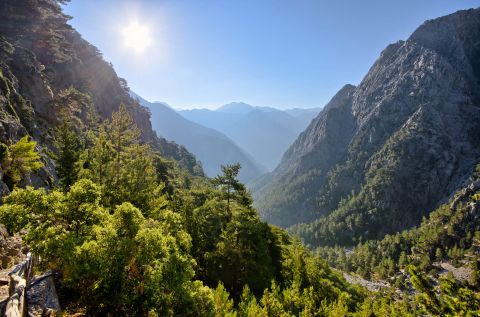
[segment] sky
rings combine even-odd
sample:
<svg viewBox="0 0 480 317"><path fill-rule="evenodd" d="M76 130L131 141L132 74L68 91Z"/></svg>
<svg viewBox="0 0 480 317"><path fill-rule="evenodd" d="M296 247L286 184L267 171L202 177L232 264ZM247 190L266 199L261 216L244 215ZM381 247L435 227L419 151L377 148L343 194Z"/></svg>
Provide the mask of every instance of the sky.
<svg viewBox="0 0 480 317"><path fill-rule="evenodd" d="M72 0L63 10L73 17L70 22L85 38L102 52L105 59L112 63L118 75L126 79L132 90L149 101L162 101L178 109L205 108L213 109L230 102L241 101L257 106L271 106L279 109L321 107L346 83L358 85L381 52L388 44L407 39L414 30L425 21L463 9L480 6L480 0L408 0L396 1L374 0L222 0Z"/></svg>

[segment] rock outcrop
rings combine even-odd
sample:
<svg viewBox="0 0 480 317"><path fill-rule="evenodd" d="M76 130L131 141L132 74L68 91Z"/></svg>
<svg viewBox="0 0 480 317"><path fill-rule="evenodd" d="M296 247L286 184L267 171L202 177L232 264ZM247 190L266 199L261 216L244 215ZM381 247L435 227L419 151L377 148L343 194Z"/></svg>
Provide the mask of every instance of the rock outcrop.
<svg viewBox="0 0 480 317"><path fill-rule="evenodd" d="M45 168L25 182L37 186L51 186L56 177L54 167L50 158L45 153L52 150L54 128L66 118L74 122L78 130L83 130L107 118L123 104L131 114L142 133L143 141L151 144L164 155L182 162L192 172L201 170L195 159L186 149L157 137L151 126L149 112L129 96L129 89L125 80L118 77L111 64L107 63L97 49L81 37L71 26L67 24L69 17L62 13L59 1L51 0L34 1L22 0L6 0L0 2L0 82L0 143L14 142L27 133L37 142L45 164ZM0 192L4 192L4 187L0 179Z"/></svg>
<svg viewBox="0 0 480 317"><path fill-rule="evenodd" d="M471 173L474 166L480 159L480 9L470 9L426 22L415 31L407 41L400 41L387 47L357 88L347 85L337 94L283 156L282 161L275 171L258 182L255 188L256 207L267 221L286 227L303 222L325 219L311 228L312 234L333 235L331 243L345 243L360 238L376 238L418 224L423 216L450 197Z"/></svg>
<svg viewBox="0 0 480 317"><path fill-rule="evenodd" d="M11 236L8 233L5 227L0 223L0 270L5 270L20 262L26 253L22 249L22 241L19 235Z"/></svg>

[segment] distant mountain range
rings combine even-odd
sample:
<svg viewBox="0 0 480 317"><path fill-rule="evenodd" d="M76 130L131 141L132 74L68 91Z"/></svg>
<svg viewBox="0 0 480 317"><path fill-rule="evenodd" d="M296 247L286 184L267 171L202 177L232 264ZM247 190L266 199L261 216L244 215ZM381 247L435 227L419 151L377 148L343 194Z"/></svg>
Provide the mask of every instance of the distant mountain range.
<svg viewBox="0 0 480 317"><path fill-rule="evenodd" d="M320 108L279 110L271 107L257 107L241 102L235 102L224 105L215 110L202 109L186 110L175 110L163 102L150 102L131 91L131 96L139 100L140 104L150 110L152 126L158 135L184 146L190 151L202 162L205 173L211 177L217 175L220 171L220 165L229 164L239 162L242 166L239 179L245 182L250 182L272 169L280 162L281 156L316 115L320 112Z"/></svg>
<svg viewBox="0 0 480 317"><path fill-rule="evenodd" d="M139 103L150 110L152 127L156 131L158 135L184 146L196 156L201 162L204 170L207 175L211 177L218 175L221 171L219 166L239 162L242 166L239 177L243 182L247 182L257 177L266 172L266 168L257 163L251 156L238 146L230 139L220 132L193 122L185 118L166 104L159 102L152 103L147 101L134 93L131 93L132 97L138 99Z"/></svg>
<svg viewBox="0 0 480 317"><path fill-rule="evenodd" d="M268 107L257 107L239 102L235 102L224 105L216 110L201 109L185 110L178 111L181 115L190 120L202 125L222 132L255 158L258 162L269 170L273 170L279 163L283 154L298 136L308 125L315 116L320 112L320 108L280 110Z"/></svg>

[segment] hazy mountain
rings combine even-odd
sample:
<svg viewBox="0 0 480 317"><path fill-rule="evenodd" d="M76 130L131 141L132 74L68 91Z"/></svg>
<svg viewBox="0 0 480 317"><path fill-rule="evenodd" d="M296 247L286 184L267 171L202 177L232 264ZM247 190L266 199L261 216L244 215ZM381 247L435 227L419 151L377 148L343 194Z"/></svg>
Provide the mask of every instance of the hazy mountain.
<svg viewBox="0 0 480 317"><path fill-rule="evenodd" d="M252 111L255 110L259 110L267 112L278 111L277 109L269 107L257 107L241 102L233 102L226 104L218 108L216 111L225 113L238 114L247 114Z"/></svg>
<svg viewBox="0 0 480 317"><path fill-rule="evenodd" d="M150 110L153 129L161 136L184 146L195 155L202 163L204 170L208 176L214 176L219 174L221 165L229 164L239 162L242 166L239 177L242 181L247 182L257 177L267 170L261 166L248 154L222 133L191 121L183 117L174 110L164 103L150 103L139 96L132 93L139 101L141 105L145 106Z"/></svg>
<svg viewBox="0 0 480 317"><path fill-rule="evenodd" d="M284 152L317 114L320 110L319 108L307 109L293 109L283 111L268 107L256 107L240 102L235 102L224 105L216 110L201 109L183 110L179 112L187 119L222 132L253 156L259 163L271 170L279 163L281 157Z"/></svg>
<svg viewBox="0 0 480 317"><path fill-rule="evenodd" d="M285 153L279 166L255 185L256 206L268 222L284 226L317 220L303 229L316 236L317 243L339 243L350 244L360 238L374 238L418 224L423 216L447 199L472 172L473 167L480 159L480 9L471 9L426 22L413 33L408 40L389 45L382 53L358 87L348 85L342 88Z"/></svg>

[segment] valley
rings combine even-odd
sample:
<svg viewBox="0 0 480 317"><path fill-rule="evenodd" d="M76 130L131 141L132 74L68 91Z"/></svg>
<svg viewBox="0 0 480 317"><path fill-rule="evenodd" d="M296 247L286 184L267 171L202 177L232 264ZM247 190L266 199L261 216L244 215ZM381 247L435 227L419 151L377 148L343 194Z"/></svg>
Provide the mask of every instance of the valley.
<svg viewBox="0 0 480 317"><path fill-rule="evenodd" d="M480 8L465 9L426 21L405 39L386 46L358 85L345 84L324 107L256 106L241 102L226 103L216 108L175 109L163 102L148 101L117 74L116 67L72 26L69 1L47 0L5 0L0 2L0 315L131 316L478 316L480 307ZM147 23L126 23L122 36L127 37L131 63L154 50ZM28 255L36 261L32 270L17 266ZM11 277L19 272L28 278L25 282ZM182 77L193 80L192 72L183 70ZM138 72L148 77L149 70L138 66ZM27 296L42 287L33 300ZM192 95L202 90L190 87Z"/></svg>

